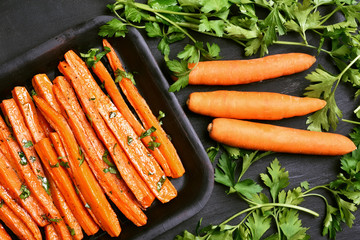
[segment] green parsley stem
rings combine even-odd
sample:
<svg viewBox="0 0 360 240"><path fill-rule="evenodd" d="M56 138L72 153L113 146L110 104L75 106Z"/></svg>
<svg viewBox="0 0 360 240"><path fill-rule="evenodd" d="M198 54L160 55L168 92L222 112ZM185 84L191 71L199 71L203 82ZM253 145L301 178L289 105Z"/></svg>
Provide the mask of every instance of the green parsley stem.
<svg viewBox="0 0 360 240"><path fill-rule="evenodd" d="M310 48L315 49L319 49L315 46L303 43L298 42L284 41L274 41L274 44L288 45L301 46ZM320 51L321 51L330 55L331 55L331 52L324 49L320 49Z"/></svg>
<svg viewBox="0 0 360 240"><path fill-rule="evenodd" d="M346 119L342 119L342 121L353 124L357 124L360 125L360 122L359 121L355 121ZM357 108L358 110L360 107L360 106Z"/></svg>
<svg viewBox="0 0 360 240"><path fill-rule="evenodd" d="M333 15L344 5L342 4L343 5L339 6L336 8L330 13L325 16L324 17L324 18L320 23L319 25L322 25Z"/></svg>

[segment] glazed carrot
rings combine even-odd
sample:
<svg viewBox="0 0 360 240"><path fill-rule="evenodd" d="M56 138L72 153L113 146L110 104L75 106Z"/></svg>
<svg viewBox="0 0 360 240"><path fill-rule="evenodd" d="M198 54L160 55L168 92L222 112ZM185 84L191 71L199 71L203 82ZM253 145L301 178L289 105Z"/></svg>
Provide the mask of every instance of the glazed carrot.
<svg viewBox="0 0 360 240"><path fill-rule="evenodd" d="M34 174L38 174L44 178L44 172L33 145L35 145L30 132L26 125L23 117L14 99L8 99L2 101L1 108L4 114L7 118L11 124L14 135L22 151L18 153L24 155L22 164L26 164L28 163L31 167ZM41 183L42 179L37 179Z"/></svg>
<svg viewBox="0 0 360 240"><path fill-rule="evenodd" d="M339 134L324 132L317 132L297 129L278 126L241 120L221 118L215 118L210 125L209 123L208 130L211 138L218 142L235 147L257 150L280 152L304 154L325 155L343 155L356 149L356 147L352 141L346 137Z"/></svg>
<svg viewBox="0 0 360 240"><path fill-rule="evenodd" d="M151 129L149 128L153 127L157 130L153 134L160 143L159 149L163 155L167 160L170 167L172 173L172 177L176 178L180 177L184 174L185 170L177 153L176 150L158 121L147 104L145 100L139 93L136 88L132 83L130 79L124 78L119 82L119 84L122 90L142 121L146 129ZM107 55L110 65L115 73L117 69L124 70L119 59L116 54L114 50L109 43L105 40L103 40L103 45L110 48L111 50Z"/></svg>
<svg viewBox="0 0 360 240"><path fill-rule="evenodd" d="M9 240L13 239L11 237L6 231L2 224L0 224L0 239L5 240Z"/></svg>
<svg viewBox="0 0 360 240"><path fill-rule="evenodd" d="M51 142L48 138L44 138L35 145L35 147L42 161L44 167L48 172L51 177L55 183L57 187L65 199L71 211L87 235L92 235L96 233L99 229L86 209L85 205L81 201L73 184L65 169L60 166L57 155L53 147Z"/></svg>
<svg viewBox="0 0 360 240"><path fill-rule="evenodd" d="M22 221L27 226L34 237L35 239L40 240L42 239L41 233L39 228L35 222L25 209L20 206L11 196L4 187L3 185L0 185L0 198L2 199L3 203L7 204L7 205Z"/></svg>
<svg viewBox="0 0 360 240"><path fill-rule="evenodd" d="M88 95L88 99L94 96L94 103L97 109L106 123L112 131L117 140L140 175L146 183L154 195L163 203L167 202L176 197L177 193L176 189L166 177L160 166L156 161L150 153L149 155L146 148L138 138L136 134L130 125L122 116L116 107L102 91L95 81L85 63L71 50L65 53L65 58L69 65L79 76L77 83L83 85ZM128 139L132 139L131 143Z"/></svg>
<svg viewBox="0 0 360 240"><path fill-rule="evenodd" d="M69 206L71 203L68 204L52 178L49 174L45 174L49 180L51 193L54 201L55 206L58 208L60 213L69 229L70 233L73 237L73 239L79 240L83 238L83 234L82 229L79 223L75 217Z"/></svg>
<svg viewBox="0 0 360 240"><path fill-rule="evenodd" d="M100 81L104 83L104 86L107 92L110 96L115 105L124 117L129 123L133 128L139 138L145 130L143 127L131 111L121 95L120 92L110 74L102 63L101 60L94 65L93 70L100 80ZM150 152L155 158L161 166L166 176L171 177L171 171L169 166L165 158L162 154L159 149L155 147L156 148L149 149ZM147 146L152 142L151 136L141 137L142 142Z"/></svg>
<svg viewBox="0 0 360 240"><path fill-rule="evenodd" d="M0 209L0 219L17 237L21 240L36 240L36 239L32 234L32 233L22 220L8 207L6 203L3 203Z"/></svg>
<svg viewBox="0 0 360 240"><path fill-rule="evenodd" d="M46 120L42 114L37 108L36 110L38 117L38 121L39 119L40 126L42 126L44 133L45 131L46 137L49 137L49 134L54 131L50 125Z"/></svg>
<svg viewBox="0 0 360 240"><path fill-rule="evenodd" d="M111 207L94 175L85 161L83 161L83 154L72 132L65 119L44 100L34 95L34 101L47 120L58 133L68 154L70 169L71 167L76 184L84 196L87 202L93 211L101 226L110 236L118 236L121 230L119 222L115 213Z"/></svg>
<svg viewBox="0 0 360 240"><path fill-rule="evenodd" d="M275 120L297 116L301 116L321 109L326 105L326 101L317 98L297 97L278 93L266 92L246 92L221 90L220 91L206 92L194 92L190 94L186 103L189 109L193 112L214 117L218 117L242 119Z"/></svg>
<svg viewBox="0 0 360 240"><path fill-rule="evenodd" d="M137 199L143 208L149 207L153 202L155 197L150 190L139 174L130 162L128 158L120 146L114 135L108 127L98 111L95 107L93 101L89 101L89 97L81 84L78 84L78 78L70 66L65 62L61 62L58 67L61 72L65 75L67 79L70 79L87 116L91 119L91 124L97 133L99 137L107 149L122 177ZM71 105L76 107L76 101L72 101ZM70 92L65 95L71 95ZM72 96L69 100L74 99Z"/></svg>
<svg viewBox="0 0 360 240"><path fill-rule="evenodd" d="M27 127L35 143L46 137L46 136L45 132L40 124L40 123L36 109L34 104L30 95L25 87L15 87L12 91L12 95L21 113L22 114Z"/></svg>
<svg viewBox="0 0 360 240"><path fill-rule="evenodd" d="M104 161L104 157L110 162L110 157L107 156L107 151L98 139L90 124L87 120L80 107L78 104L70 104L67 100L71 96L75 97L75 93L71 91L69 83L65 80L57 79L54 86L54 93L61 107L68 117L68 122L74 133L81 147L84 151L86 156L85 158L89 164L100 184L108 196L116 205L125 216L138 226L146 225L147 218L135 201L134 197L128 195L128 191L123 190L127 188L126 184L115 175L110 172L111 167L114 167L113 163L109 164ZM58 86L63 86L68 90L66 94L67 98L62 93ZM77 116L82 114L82 120ZM79 106L76 110L72 108ZM122 187L118 188L120 184Z"/></svg>
<svg viewBox="0 0 360 240"><path fill-rule="evenodd" d="M302 53L288 53L284 54L277 54L255 59L243 60L224 60L199 62L195 67L194 64L189 64L189 68L193 68L189 75L189 84L196 85L230 85L245 84L275 78L300 72L308 69L313 65L316 60L316 58L310 55Z"/></svg>
<svg viewBox="0 0 360 240"><path fill-rule="evenodd" d="M13 130L18 140L22 145L21 151L12 151L13 159L17 159L13 162L17 165L17 170L22 176L29 189L33 194L50 219L58 221L55 227L60 236L65 239L71 239L71 236L64 222L62 219L58 210L53 203L49 191L46 178L39 159L31 141L30 145L31 137L30 133L26 133L26 127L24 122L21 122L19 115L21 116L14 100L10 99L11 100L4 100L1 105L2 109L9 119L13 127ZM24 150L30 154L22 154ZM32 163L34 167L30 165Z"/></svg>
<svg viewBox="0 0 360 240"><path fill-rule="evenodd" d="M57 154L59 162L59 165L66 169L69 177L70 177L73 182L75 182L75 179L71 170L67 156L59 135L55 132L53 132L49 134L51 141ZM91 209L87 207L87 210L96 224L100 226L100 225ZM87 202L86 201L83 195L79 189L77 187L77 192L80 198L84 205L85 206ZM87 231L87 235L92 235L91 231Z"/></svg>
<svg viewBox="0 0 360 240"><path fill-rule="evenodd" d="M51 224L49 225L47 225L44 229L45 235L45 239L48 240L61 240L61 239L57 233L53 225Z"/></svg>
<svg viewBox="0 0 360 240"><path fill-rule="evenodd" d="M0 156L0 181L3 185L9 192L14 199L30 214L36 223L40 226L45 226L49 222L41 216L46 214L36 198L32 195L26 198L21 198L23 191L21 190L23 185L25 186L27 185L23 183L24 179L21 168L18 163L21 159L18 154L21 150L16 141L11 137L11 133L4 121L0 116L0 139L5 142L9 149L11 154L11 159L7 159L13 163L15 167L14 170L3 156L1 153Z"/></svg>
<svg viewBox="0 0 360 240"><path fill-rule="evenodd" d="M52 83L49 78L46 74L36 74L32 79L32 85L34 88L37 95L47 101L51 106L53 108L57 111L60 111L60 108L56 100L52 91Z"/></svg>

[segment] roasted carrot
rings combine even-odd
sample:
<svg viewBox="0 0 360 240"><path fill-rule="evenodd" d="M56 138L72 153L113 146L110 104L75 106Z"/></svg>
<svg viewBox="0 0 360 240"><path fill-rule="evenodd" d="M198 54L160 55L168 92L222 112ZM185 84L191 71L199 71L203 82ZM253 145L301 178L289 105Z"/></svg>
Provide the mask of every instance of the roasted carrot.
<svg viewBox="0 0 360 240"><path fill-rule="evenodd" d="M5 204L13 211L18 218L22 220L22 221L28 228L34 237L35 239L40 240L42 239L41 233L39 228L36 223L24 208L21 207L11 196L4 187L3 185L0 185L0 197Z"/></svg>
<svg viewBox="0 0 360 240"><path fill-rule="evenodd" d="M2 224L0 224L0 239L5 240L12 240L11 236L8 234Z"/></svg>
<svg viewBox="0 0 360 240"><path fill-rule="evenodd" d="M322 155L343 155L356 149L355 145L351 140L344 136L339 134L324 132L317 132L272 125L268 124L239 120L223 118L215 118L210 125L209 123L208 130L211 138L216 141L230 146L248 149L268 151L292 153Z"/></svg>
<svg viewBox="0 0 360 240"><path fill-rule="evenodd" d="M86 114L90 120L91 124L97 133L99 137L107 149L122 177L144 209L148 207L153 203L155 197L134 167L130 162L128 158L120 146L114 135L108 127L98 111L95 107L93 101L89 101L86 91L81 84L78 84L78 78L70 66L65 62L61 62L58 67L61 72L71 81L73 86ZM71 106L76 106L76 102L72 100ZM70 96L70 100L75 98ZM64 90L65 86L63 86Z"/></svg>
<svg viewBox="0 0 360 240"><path fill-rule="evenodd" d="M110 74L106 68L99 60L92 68L94 72L103 83L105 88L107 92L110 96L115 105L124 117L129 123L131 125L138 136L139 137L146 131L131 111L121 95L121 94ZM158 148L154 147L153 149L149 148L150 153L152 154L161 166L166 176L171 177L171 171L169 166L165 158L162 154ZM141 138L142 142L147 146L151 145L152 140L150 136L146 136Z"/></svg>
<svg viewBox="0 0 360 240"><path fill-rule="evenodd" d="M147 130L153 127L157 130L153 134L160 143L159 149L163 155L167 160L172 173L172 177L176 178L180 177L184 174L185 170L179 157L173 145L157 119L153 114L150 108L147 104L145 100L139 93L136 88L132 83L130 79L124 78L119 82L119 84L122 90L140 118L144 126ZM107 40L103 40L103 45L110 48L111 50L107 55L110 65L115 73L118 69L124 71L121 63L114 50Z"/></svg>
<svg viewBox="0 0 360 240"><path fill-rule="evenodd" d="M81 226L75 217L69 206L71 203L68 204L52 178L49 174L45 174L49 180L50 188L51 192L54 202L55 206L58 208L61 215L69 229L70 233L73 237L73 239L79 240L83 238L83 234Z"/></svg>
<svg viewBox="0 0 360 240"><path fill-rule="evenodd" d="M192 69L189 75L189 84L196 85L230 85L245 84L275 78L300 72L308 69L315 63L316 58L310 55L302 53L287 53L285 54L277 54L255 59L243 60L228 60L208 61L200 62L196 64L189 64L189 68Z"/></svg>
<svg viewBox="0 0 360 240"><path fill-rule="evenodd" d="M176 189L166 177L160 166L156 161L150 153L149 155L146 148L138 138L136 134L130 125L122 116L116 107L102 91L95 81L86 65L76 53L71 50L65 53L65 58L69 65L76 72L79 77L77 80L79 84L83 85L88 93L88 98L95 95L94 103L97 109L106 123L114 134L120 145L140 175L146 183L154 195L163 203L167 202L176 197L177 193ZM129 144L129 139L133 140Z"/></svg>
<svg viewBox="0 0 360 240"><path fill-rule="evenodd" d="M11 137L11 133L4 121L0 116L0 138L5 141L5 142L8 147L11 154L11 159L7 159L0 153L0 161L1 165L0 170L0 181L3 186L8 190L10 194L32 217L36 223L40 226L45 226L49 222L42 217L45 213L38 200L32 195L31 195L26 198L20 197L24 192L20 189L27 188L26 184L24 182L24 178L20 167L18 163L21 159L18 154L21 150L16 141ZM15 167L14 170L11 166L7 161L7 160L11 161Z"/></svg>
<svg viewBox="0 0 360 240"><path fill-rule="evenodd" d="M65 80L58 78L54 86L54 93L61 107L68 117L68 122L74 133L81 147L84 151L86 156L85 158L108 197L113 201L123 214L135 224L141 226L146 224L147 218L140 208L137 204L133 196L128 194L127 188L126 184L115 175L111 173L111 167L114 167L110 160L110 156L105 155L107 151L101 143L87 120L80 107L77 103L70 104L67 99L75 97L75 94L70 87L69 83ZM67 89L66 96L62 93L59 87L62 86ZM107 164L104 160L105 157L109 162ZM77 116L81 115L81 119ZM122 187L118 188L120 184Z"/></svg>
<svg viewBox="0 0 360 240"><path fill-rule="evenodd" d="M53 147L51 142L48 138L44 138L35 145L35 147L42 161L44 168L46 169L65 199L68 204L71 211L87 235L92 235L96 233L99 229L99 228L87 211L85 205L81 201L73 184L65 169L60 166L57 155Z"/></svg>
<svg viewBox="0 0 360 240"><path fill-rule="evenodd" d="M45 239L48 240L61 240L61 239L57 233L53 225L51 224L49 225L47 225L44 229L45 235Z"/></svg>
<svg viewBox="0 0 360 240"><path fill-rule="evenodd" d="M326 101L317 98L297 97L284 94L269 92L246 92L236 91L218 90L220 91L206 92L194 92L190 94L186 103L189 109L193 112L214 117L232 118L241 119L275 120L297 116L302 116L321 109L326 105Z"/></svg>
<svg viewBox="0 0 360 240"><path fill-rule="evenodd" d="M3 203L0 209L0 219L17 237L21 240L36 240L36 239L32 234L32 233L22 220L10 209L6 203Z"/></svg>
<svg viewBox="0 0 360 240"><path fill-rule="evenodd" d="M102 228L111 236L118 236L121 230L119 222L116 215L105 196L100 186L88 165L83 159L83 154L72 132L65 119L44 100L34 95L34 101L47 120L58 133L68 155L70 168L72 169L73 175L77 186L83 194L88 204L92 209Z"/></svg>
<svg viewBox="0 0 360 240"><path fill-rule="evenodd" d="M34 174L38 174L44 178L44 174L43 169L39 160L36 152L34 148L34 142L32 138L31 134L25 123L24 119L14 99L8 99L2 101L1 108L4 114L11 124L14 135L22 151L18 154L24 155L21 164L26 164L28 163L31 167ZM41 183L41 179L37 179Z"/></svg>
<svg viewBox="0 0 360 240"><path fill-rule="evenodd" d="M53 132L54 132L54 131L50 125L46 120L42 114L38 109L36 109L38 117L39 122L42 127L44 132L45 132L47 138L48 136L49 138L49 134Z"/></svg>
<svg viewBox="0 0 360 240"><path fill-rule="evenodd" d="M53 85L51 81L47 75L45 74L36 74L32 79L32 85L34 88L37 95L47 101L51 106L53 108L57 111L60 111L60 108L56 100L52 91L52 87Z"/></svg>

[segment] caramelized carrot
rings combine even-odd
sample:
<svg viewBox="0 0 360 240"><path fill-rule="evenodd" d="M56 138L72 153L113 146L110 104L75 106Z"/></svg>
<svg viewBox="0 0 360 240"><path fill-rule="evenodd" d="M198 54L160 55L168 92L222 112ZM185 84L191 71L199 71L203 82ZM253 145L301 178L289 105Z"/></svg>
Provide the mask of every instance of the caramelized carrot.
<svg viewBox="0 0 360 240"><path fill-rule="evenodd" d="M131 111L121 95L115 83L110 74L100 60L94 65L92 69L104 85L107 92L110 96L115 105L124 117L129 123L131 125L138 136L139 137L146 131ZM152 154L161 166L166 176L171 177L171 171L169 166L165 158L162 154L159 149L155 147L156 148L149 148L150 153ZM152 140L150 136L146 136L141 138L142 142L147 146L151 145Z"/></svg>
<svg viewBox="0 0 360 240"><path fill-rule="evenodd" d="M149 156L147 149L138 138L136 134L130 125L122 116L116 107L102 91L93 78L89 70L81 59L71 50L65 53L65 58L69 65L80 76L77 80L79 84L83 85L88 93L88 98L95 97L94 102L95 105L100 114L114 134L120 145L127 155L129 159L137 170L152 192L161 202L165 203L176 197L177 191L167 178L159 165L150 153ZM129 145L128 138L133 139Z"/></svg>
<svg viewBox="0 0 360 240"><path fill-rule="evenodd" d="M55 183L57 187L65 199L71 211L87 235L92 235L96 233L99 229L96 223L94 222L86 209L85 205L82 203L72 182L65 169L60 166L57 155L48 138L44 138L35 145L35 147L42 161L44 167L48 172L51 177Z"/></svg>
<svg viewBox="0 0 360 240"><path fill-rule="evenodd" d="M163 129L149 107L146 102L139 93L136 88L132 83L130 79L124 78L119 82L119 84L122 90L142 121L145 128L149 130L152 126L157 130L153 134L160 143L159 149L163 155L167 160L169 165L172 172L172 177L176 178L181 176L184 174L185 170L177 153L176 150ZM111 45L105 40L103 40L103 45L110 48L111 50L107 55L110 65L115 73L118 69L124 71L120 61Z"/></svg>
<svg viewBox="0 0 360 240"><path fill-rule="evenodd" d="M45 239L48 240L61 240L61 239L57 233L53 225L51 224L49 225L47 225L44 229L45 235Z"/></svg>
<svg viewBox="0 0 360 240"><path fill-rule="evenodd" d="M10 209L6 203L3 203L0 209L0 220L3 221L6 226L21 240L36 240L36 239L32 234L32 233L22 220Z"/></svg>
<svg viewBox="0 0 360 240"><path fill-rule="evenodd" d="M74 176L76 184L83 194L87 202L92 209L103 229L111 236L118 236L121 230L119 222L115 213L111 207L89 167L86 162L83 161L83 154L72 132L65 119L44 100L34 95L34 100L37 106L51 125L58 133L63 143L69 158L69 164Z"/></svg>
<svg viewBox="0 0 360 240"><path fill-rule="evenodd" d="M0 185L0 197L5 204L17 215L28 228L34 237L35 239L40 240L42 239L41 233L39 228L35 222L25 209L18 205L14 198L11 197L11 196L4 187L4 186Z"/></svg>
<svg viewBox="0 0 360 240"><path fill-rule="evenodd" d="M50 125L46 120L42 114L38 109L36 109L37 113L40 126L42 126L44 133L45 131L46 137L49 137L49 134L54 131L51 127Z"/></svg>
<svg viewBox="0 0 360 240"><path fill-rule="evenodd" d="M343 135L325 132L318 132L296 129L248 121L222 118L217 118L212 121L208 128L211 138L221 143L235 147L258 150L280 152L304 154L327 155L343 155L356 149L355 144L349 139Z"/></svg>
<svg viewBox="0 0 360 240"><path fill-rule="evenodd" d="M2 224L0 224L0 239L5 240L9 240L13 239L11 237L6 231Z"/></svg>
<svg viewBox="0 0 360 240"><path fill-rule="evenodd" d="M91 124L97 133L99 137L107 149L122 177L137 199L143 208L149 207L154 200L155 197L128 159L128 158L121 148L114 135L108 127L95 107L93 101L89 101L89 97L81 84L78 84L77 77L75 73L69 65L65 62L61 62L58 67L61 72L70 80L73 86L86 114L90 119ZM76 102L72 101L71 105L76 106ZM71 97L70 100L75 98Z"/></svg>
<svg viewBox="0 0 360 240"><path fill-rule="evenodd" d="M229 60L207 61L197 63L197 65L191 63L189 66L192 70L189 75L189 84L198 85L202 84L205 85L230 85L245 84L275 78L300 72L306 70L312 66L316 60L316 58L310 55L302 53L289 53L285 54L277 54L255 59L245 60Z"/></svg>
<svg viewBox="0 0 360 240"><path fill-rule="evenodd" d="M127 188L124 182L115 175L110 172L111 166L104 162L104 157L107 152L96 136L96 135L79 106L75 109L76 104L71 104L67 102L71 95L75 96L75 93L70 91L71 90L70 85L67 85L68 92L66 93L67 99L62 93L58 86L69 84L66 80L58 78L54 86L54 93L61 107L68 117L68 122L72 129L81 147L86 154L85 160L86 159L102 187L109 198L113 201L123 214L135 224L139 226L146 224L146 216L135 202L133 197L128 195L128 191L122 191ZM82 116L82 120L77 116L81 114ZM117 187L120 185L124 186L121 188Z"/></svg>
<svg viewBox="0 0 360 240"><path fill-rule="evenodd" d="M32 85L34 88L37 95L47 101L51 106L53 108L57 111L60 111L60 108L56 100L52 91L52 83L49 78L46 74L36 74L32 79Z"/></svg>
<svg viewBox="0 0 360 240"><path fill-rule="evenodd" d="M220 91L206 92L194 92L190 94L187 103L188 108L193 112L214 117L219 117L241 119L276 120L298 116L302 116L321 109L326 105L326 101L317 98L297 97L278 93L268 92L246 92L221 90Z"/></svg>

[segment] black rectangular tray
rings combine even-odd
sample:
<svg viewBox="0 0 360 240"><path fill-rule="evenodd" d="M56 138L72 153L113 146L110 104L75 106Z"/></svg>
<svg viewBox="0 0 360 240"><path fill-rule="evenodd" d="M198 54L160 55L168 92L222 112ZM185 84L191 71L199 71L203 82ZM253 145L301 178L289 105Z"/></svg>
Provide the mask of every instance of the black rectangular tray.
<svg viewBox="0 0 360 240"><path fill-rule="evenodd" d="M125 38L108 39L116 51L120 54L125 67L129 71L135 73L136 86L147 101L155 115L161 110L166 114L163 127L171 137L174 144L183 162L186 172L184 176L178 179L170 179L178 191L178 197L165 205L157 201L145 212L148 217L148 222L146 226L138 227L134 225L118 212L119 219L121 223L122 231L118 239L152 239L168 230L194 215L203 207L209 198L213 188L213 169L210 163L201 143L174 94L168 92L168 83L154 59L145 41L137 30L130 28ZM100 26L113 18L109 16L100 16L88 22L73 28L51 39L21 56L0 66L0 99L11 98L11 90L16 86L26 86L28 90L32 89L31 78L37 73L47 73L51 80L58 75L57 66L66 51L72 49L78 53L85 53L91 48L97 47L102 49L101 44L101 39L97 34ZM84 239L114 239L102 232L100 232L94 236Z"/></svg>

